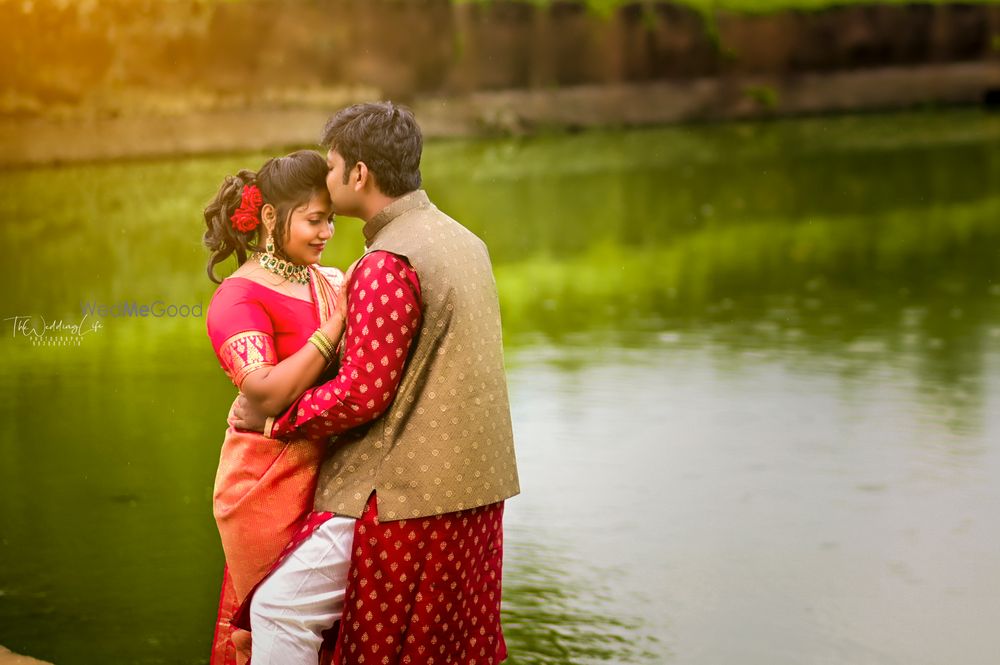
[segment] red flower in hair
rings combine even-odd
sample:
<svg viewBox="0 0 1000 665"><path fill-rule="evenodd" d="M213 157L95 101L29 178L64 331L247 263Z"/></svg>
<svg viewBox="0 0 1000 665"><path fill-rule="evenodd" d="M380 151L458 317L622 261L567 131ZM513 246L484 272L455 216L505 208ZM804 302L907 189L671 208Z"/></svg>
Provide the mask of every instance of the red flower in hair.
<svg viewBox="0 0 1000 665"><path fill-rule="evenodd" d="M241 232L249 232L255 229L261 221L259 213L263 203L263 197L258 187L252 184L244 186L240 205L231 217L231 221L234 228Z"/></svg>

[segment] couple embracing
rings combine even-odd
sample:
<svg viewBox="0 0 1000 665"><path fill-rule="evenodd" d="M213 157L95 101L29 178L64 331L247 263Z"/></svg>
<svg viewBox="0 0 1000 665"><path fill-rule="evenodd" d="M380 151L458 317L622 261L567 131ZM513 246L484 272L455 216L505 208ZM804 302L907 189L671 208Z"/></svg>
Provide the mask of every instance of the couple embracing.
<svg viewBox="0 0 1000 665"><path fill-rule="evenodd" d="M434 206L420 186L421 132L410 110L387 103L353 105L332 116L323 131L326 160L314 151L299 151L227 178L205 212L210 279L217 264L234 255L239 267L218 285L207 314L208 333L223 369L241 393L231 409L214 489L214 510L227 562L213 644L212 665L252 662L256 665L498 663L507 656L500 624L503 501L519 491L503 362L499 305L488 252L483 241ZM334 213L364 220L365 252L346 273L318 265L325 245L332 239Z"/></svg>

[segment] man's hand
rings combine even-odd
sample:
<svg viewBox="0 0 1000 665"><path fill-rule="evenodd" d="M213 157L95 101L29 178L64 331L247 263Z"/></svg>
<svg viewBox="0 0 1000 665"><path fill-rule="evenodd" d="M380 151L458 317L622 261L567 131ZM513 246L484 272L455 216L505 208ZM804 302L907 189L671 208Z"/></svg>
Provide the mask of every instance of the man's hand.
<svg viewBox="0 0 1000 665"><path fill-rule="evenodd" d="M246 431L263 432L265 427L266 415L254 408L252 404L244 395L239 394L231 407L227 421L234 428Z"/></svg>

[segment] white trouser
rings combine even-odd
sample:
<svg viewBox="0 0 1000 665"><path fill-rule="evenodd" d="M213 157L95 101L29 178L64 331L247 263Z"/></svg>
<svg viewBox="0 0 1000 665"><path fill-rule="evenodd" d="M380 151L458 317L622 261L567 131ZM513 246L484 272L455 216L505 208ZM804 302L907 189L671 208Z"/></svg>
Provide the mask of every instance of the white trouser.
<svg viewBox="0 0 1000 665"><path fill-rule="evenodd" d="M356 519L344 517L334 517L323 523L257 588L251 603L252 665L317 665L323 630L330 629L342 613Z"/></svg>

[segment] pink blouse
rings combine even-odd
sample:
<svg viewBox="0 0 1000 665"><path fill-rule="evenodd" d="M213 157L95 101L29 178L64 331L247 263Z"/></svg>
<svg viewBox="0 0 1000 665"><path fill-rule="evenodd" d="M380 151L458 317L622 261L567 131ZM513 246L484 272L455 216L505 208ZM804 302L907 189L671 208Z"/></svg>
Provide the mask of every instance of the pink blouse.
<svg viewBox="0 0 1000 665"><path fill-rule="evenodd" d="M315 304L276 291L246 278L231 277L224 280L213 296L206 315L208 334L222 368L239 389L248 374L263 367L275 365L300 349L320 324Z"/></svg>

